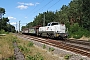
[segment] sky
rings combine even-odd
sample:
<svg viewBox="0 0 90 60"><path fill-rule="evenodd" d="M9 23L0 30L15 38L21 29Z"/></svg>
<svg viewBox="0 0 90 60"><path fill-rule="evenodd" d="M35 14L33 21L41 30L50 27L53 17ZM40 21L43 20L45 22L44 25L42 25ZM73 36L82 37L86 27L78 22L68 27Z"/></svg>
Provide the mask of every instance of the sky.
<svg viewBox="0 0 90 60"><path fill-rule="evenodd" d="M61 10L59 9L63 6L61 5L68 5L69 4L71 0L0 0L0 7L4 8L6 12L5 13L4 17L8 17L9 19L10 24L11 24L16 27L15 28L17 31L19 28L18 24L19 26L19 20L20 22L20 27L24 26L28 23L33 21L36 16L40 13L42 13L48 11L54 11L55 12L57 10Z"/></svg>

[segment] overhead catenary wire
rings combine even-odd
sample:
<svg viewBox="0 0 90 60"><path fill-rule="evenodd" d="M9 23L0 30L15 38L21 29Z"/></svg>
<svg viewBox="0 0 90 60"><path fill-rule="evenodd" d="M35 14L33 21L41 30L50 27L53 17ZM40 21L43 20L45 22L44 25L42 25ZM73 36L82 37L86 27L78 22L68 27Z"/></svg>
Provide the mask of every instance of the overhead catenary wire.
<svg viewBox="0 0 90 60"><path fill-rule="evenodd" d="M33 11L39 6L37 6L30 11L33 12L33 13L28 16L30 16L34 14L40 10L42 9L42 10L54 0L50 0L49 2L42 7L40 8L34 12ZM61 0L59 0L56 2L47 9L48 10L49 9L59 2ZM45 0L42 0L41 3L44 1Z"/></svg>
<svg viewBox="0 0 90 60"><path fill-rule="evenodd" d="M36 7L31 10L32 11L33 11L40 5L36 6L34 6ZM42 0L40 3L44 2L44 0Z"/></svg>
<svg viewBox="0 0 90 60"><path fill-rule="evenodd" d="M50 0L49 2L42 7L38 9L38 10L33 13L33 14L37 12L42 9L43 9L53 1L54 0ZM59 0L56 2L47 9L47 10L51 8L59 2L61 0Z"/></svg>
<svg viewBox="0 0 90 60"><path fill-rule="evenodd" d="M44 8L54 0L50 0L49 2L42 7L38 9L38 10L33 13L35 13L40 10Z"/></svg>
<svg viewBox="0 0 90 60"><path fill-rule="evenodd" d="M43 9L53 1L54 0L50 0L49 2L42 7L37 10L31 14L31 15L42 9ZM57 1L47 9L47 10L51 8L55 5L61 1L59 0ZM38 6L34 8L31 10L34 11ZM42 0L41 3L43 2Z"/></svg>
<svg viewBox="0 0 90 60"><path fill-rule="evenodd" d="M30 11L33 12L36 8L40 5L36 6ZM42 1L39 2L42 3L46 0L42 0ZM22 23L25 24L27 25L27 23ZM34 13L30 14L32 15ZM21 24L21 23L20 22L20 24ZM19 30L20 32L20 29Z"/></svg>
<svg viewBox="0 0 90 60"><path fill-rule="evenodd" d="M42 10L54 0L50 0L49 2L42 7L37 10L30 15L32 15L36 13L37 12L42 9ZM48 10L49 9L58 3L60 0L59 0L56 2L47 9ZM35 7L33 10L36 9Z"/></svg>
<svg viewBox="0 0 90 60"><path fill-rule="evenodd" d="M56 2L51 6L46 10L48 10L49 9L59 2L61 0L59 0Z"/></svg>
<svg viewBox="0 0 90 60"><path fill-rule="evenodd" d="M38 10L31 14L31 15L44 8L54 0L50 0L49 2L42 7L38 9ZM35 7L35 8L30 11L32 11L36 9L38 7ZM42 0L41 2L43 2ZM20 32L20 29L19 30Z"/></svg>

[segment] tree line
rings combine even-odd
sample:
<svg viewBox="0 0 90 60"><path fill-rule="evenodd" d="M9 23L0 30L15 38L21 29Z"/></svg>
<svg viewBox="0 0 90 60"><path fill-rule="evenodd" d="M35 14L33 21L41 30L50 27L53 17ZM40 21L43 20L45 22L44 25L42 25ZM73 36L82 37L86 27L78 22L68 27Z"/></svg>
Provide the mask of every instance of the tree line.
<svg viewBox="0 0 90 60"><path fill-rule="evenodd" d="M90 1L88 0L84 1L86 0L74 0L70 2L68 6L64 5L62 7L58 12L56 9L56 12L51 11L47 11L42 13L38 13L40 14L38 15L34 18L33 22L28 23L27 26L29 25L30 26L43 25L40 23L43 23L43 19L45 14L45 24L47 24L49 22L53 21L57 21L61 23L62 22L66 23L65 24L69 23L71 25L75 24L73 23L78 23L80 26L85 28L89 30L90 30L90 27L86 27L89 26L90 26L90 19L89 21L90 17L90 12L89 14L90 10L90 6L89 5Z"/></svg>
<svg viewBox="0 0 90 60"><path fill-rule="evenodd" d="M9 21L8 17L3 17L5 13L6 12L4 8L0 7L0 33L9 32L15 32L15 27L9 23Z"/></svg>
<svg viewBox="0 0 90 60"><path fill-rule="evenodd" d="M67 27L69 30L69 34L72 35L76 35L77 37L77 35L81 36L86 35L87 36L90 34L87 35L86 33L89 33L88 32L89 30L90 32L90 15L89 11L90 13L90 8L89 3L90 5L90 0L73 0L67 5L63 5L61 9L60 7L60 10L52 11L48 11L41 13L40 13L34 18L33 22L29 22L26 26L22 26L22 29L25 28L31 27L39 25L43 25L44 14L45 16L45 25L49 22L53 22L54 21L62 23L65 23ZM85 34L84 32L86 31L86 32Z"/></svg>

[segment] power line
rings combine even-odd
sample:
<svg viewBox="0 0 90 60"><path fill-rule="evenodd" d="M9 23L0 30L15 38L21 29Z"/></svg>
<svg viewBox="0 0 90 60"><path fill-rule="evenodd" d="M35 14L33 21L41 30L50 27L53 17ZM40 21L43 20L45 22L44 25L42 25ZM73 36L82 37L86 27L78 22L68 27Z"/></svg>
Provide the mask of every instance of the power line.
<svg viewBox="0 0 90 60"><path fill-rule="evenodd" d="M38 9L38 10L33 13L33 14L40 10L44 8L52 2L54 0L50 0L49 2L42 7ZM58 3L60 0L59 0L56 2L47 9L48 10L49 9ZM38 6L33 9L32 10L32 11L36 9ZM43 2L42 0L41 2Z"/></svg>
<svg viewBox="0 0 90 60"><path fill-rule="evenodd" d="M39 6L37 6L30 11L33 11ZM44 2L44 0L42 0L40 3Z"/></svg>
<svg viewBox="0 0 90 60"><path fill-rule="evenodd" d="M36 7L32 9L31 12L33 12L40 4L38 6L34 6ZM44 2L44 0L42 0L40 3ZM31 15L35 13L36 12L32 13Z"/></svg>
<svg viewBox="0 0 90 60"><path fill-rule="evenodd" d="M40 10L44 8L54 0L50 0L49 2L42 7L36 11L33 13L35 13Z"/></svg>
<svg viewBox="0 0 90 60"><path fill-rule="evenodd" d="M53 5L48 8L49 9L59 2L61 0L58 0L58 1L53 4Z"/></svg>

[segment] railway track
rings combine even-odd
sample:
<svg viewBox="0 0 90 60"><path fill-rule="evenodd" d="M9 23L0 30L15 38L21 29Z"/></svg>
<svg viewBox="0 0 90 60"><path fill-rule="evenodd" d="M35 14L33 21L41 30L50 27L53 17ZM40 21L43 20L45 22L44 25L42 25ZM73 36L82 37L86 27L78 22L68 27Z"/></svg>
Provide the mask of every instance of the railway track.
<svg viewBox="0 0 90 60"><path fill-rule="evenodd" d="M85 46L89 46L89 43L87 42L88 43L87 45L85 41L85 43L82 41L77 42L79 41L68 41L70 40L64 41L59 41L51 39L43 38L32 36L28 35L30 36L26 35L19 35L22 36L25 38L36 41L40 42L53 46L63 49L74 52L80 54L84 56L86 56L90 58L90 48ZM83 42L83 43L82 44L82 42ZM79 44L79 45L78 46L78 44Z"/></svg>
<svg viewBox="0 0 90 60"><path fill-rule="evenodd" d="M75 43L85 45L90 46L90 41L82 40L78 40L72 39L74 40L66 40L66 42Z"/></svg>

